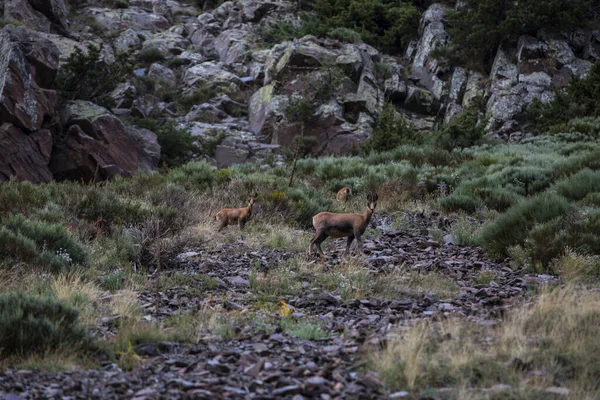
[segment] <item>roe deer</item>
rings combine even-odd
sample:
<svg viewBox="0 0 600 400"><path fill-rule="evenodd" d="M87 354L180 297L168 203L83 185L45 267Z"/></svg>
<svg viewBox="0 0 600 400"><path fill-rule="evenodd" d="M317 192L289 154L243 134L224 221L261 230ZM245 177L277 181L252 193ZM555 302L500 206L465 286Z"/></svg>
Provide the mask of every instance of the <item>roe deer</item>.
<svg viewBox="0 0 600 400"><path fill-rule="evenodd" d="M374 211L377 205L378 195L370 192L367 196L367 209L364 214L345 214L325 212L321 212L313 217L313 225L316 232L309 245L308 254L312 255L313 244L316 248L321 257L326 258L321 248L321 243L328 237L336 238L347 237L347 245L344 255L348 254L352 242L356 237L361 253L364 253L363 246L362 237L372 217Z"/></svg>
<svg viewBox="0 0 600 400"><path fill-rule="evenodd" d="M339 202L343 202L344 204L344 212L345 212L348 199L348 198L352 196L352 192L350 188L348 187L343 187L337 192L336 196L336 200Z"/></svg>
<svg viewBox="0 0 600 400"><path fill-rule="evenodd" d="M252 213L252 207L257 197L256 193L249 197L248 202L248 206L240 208L229 208L221 209L215 216L216 220L220 222L219 226L218 231L219 232L226 227L231 224L235 224L237 222L242 231L247 222L251 219Z"/></svg>

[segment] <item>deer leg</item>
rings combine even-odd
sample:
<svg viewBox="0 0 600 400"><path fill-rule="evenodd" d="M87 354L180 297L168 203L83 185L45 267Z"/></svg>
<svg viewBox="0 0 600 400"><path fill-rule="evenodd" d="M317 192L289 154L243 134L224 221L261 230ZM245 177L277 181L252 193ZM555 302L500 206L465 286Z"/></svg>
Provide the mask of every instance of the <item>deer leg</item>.
<svg viewBox="0 0 600 400"><path fill-rule="evenodd" d="M360 249L360 254L364 254L362 237L361 236L360 232L356 231L354 234L355 237L357 241L359 249Z"/></svg>
<svg viewBox="0 0 600 400"><path fill-rule="evenodd" d="M346 249L344 253L344 255L348 255L349 254L351 245L354 239L354 236L348 236L347 241Z"/></svg>
<svg viewBox="0 0 600 400"><path fill-rule="evenodd" d="M225 220L221 220L219 224L218 230L216 231L221 232L227 225L227 221Z"/></svg>
<svg viewBox="0 0 600 400"><path fill-rule="evenodd" d="M317 252L322 258L326 258L322 250L321 245L321 243L329 236L323 231L317 231L314 236L309 247L309 255L312 254L312 246L315 245L317 250Z"/></svg>
<svg viewBox="0 0 600 400"><path fill-rule="evenodd" d="M321 233L318 231L316 231L311 240L309 246L308 251L308 255L311 256L312 254L313 246L314 246L316 241Z"/></svg>

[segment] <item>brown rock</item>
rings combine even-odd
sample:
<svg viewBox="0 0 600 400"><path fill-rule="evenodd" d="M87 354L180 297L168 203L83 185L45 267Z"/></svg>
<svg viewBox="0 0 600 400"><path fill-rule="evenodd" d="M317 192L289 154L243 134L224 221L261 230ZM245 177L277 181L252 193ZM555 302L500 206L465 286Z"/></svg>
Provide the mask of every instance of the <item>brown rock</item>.
<svg viewBox="0 0 600 400"><path fill-rule="evenodd" d="M63 118L67 128L66 137L57 145L51 161L51 168L56 179L62 180L67 179L88 181L109 179L117 175L130 176L139 171L150 171L156 169L160 152L155 136L151 131L143 130L127 129L120 120L105 109L89 102L83 101L75 101L67 105Z"/></svg>
<svg viewBox="0 0 600 400"><path fill-rule="evenodd" d="M0 123L8 122L27 132L37 131L55 120L55 108L58 98L55 91L46 89L54 81L58 68L59 52L56 46L43 38L30 34L26 29L7 26L0 33Z"/></svg>
<svg viewBox="0 0 600 400"><path fill-rule="evenodd" d="M30 181L34 183L42 183L52 181L52 175L48 166L53 144L52 134L46 130L41 130L29 135L20 130L10 123L5 123L0 126L0 181L8 181L11 176L16 176L18 179Z"/></svg>

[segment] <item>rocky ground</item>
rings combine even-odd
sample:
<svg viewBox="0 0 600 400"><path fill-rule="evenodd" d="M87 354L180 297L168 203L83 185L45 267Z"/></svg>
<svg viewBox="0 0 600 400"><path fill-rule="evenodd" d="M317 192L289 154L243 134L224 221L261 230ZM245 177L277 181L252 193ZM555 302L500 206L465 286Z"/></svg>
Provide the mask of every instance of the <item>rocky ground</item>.
<svg viewBox="0 0 600 400"><path fill-rule="evenodd" d="M258 310L260 301L254 281L274 268L299 255L277 250L252 250L243 243L224 243L216 248L198 248L181 255L166 267L162 278L165 282L171 274L207 274L217 283L200 295L194 295L184 286L158 291L151 289L138 294L147 320L157 318L164 320L175 314L187 314L208 307L220 307L222 315L237 315L227 335L203 330L192 343L182 344L172 342L140 343L133 348L144 362L132 371L123 371L115 364L105 361L99 370L78 370L66 372L50 372L6 370L0 373L0 392L4 399L84 399L129 398L142 399L195 398L299 399L400 398L407 394L389 392L365 362L368 349L383 344L393 329L416 319L437 319L449 316L460 316L484 325L496 324L506 309L522 299L529 286L544 282L545 276L529 276L486 258L480 248L453 245L449 237L441 241L433 240L426 228L438 225L438 220L410 214L413 229L409 231L390 231L389 217L379 217L365 244L368 255L358 259L373 279L390 271L396 275L433 273L446 279L458 288L453 295L444 297L430 291L396 288L400 294L388 299L375 296L344 298L338 287L329 291L313 287L310 282L302 282L303 289L291 295L275 296L276 301L285 301L289 319L310 319L317 322L327 334L322 338L302 339L277 324L282 312L275 307ZM344 244L339 240L324 266L325 274L336 274ZM483 271L494 278L480 280Z"/></svg>

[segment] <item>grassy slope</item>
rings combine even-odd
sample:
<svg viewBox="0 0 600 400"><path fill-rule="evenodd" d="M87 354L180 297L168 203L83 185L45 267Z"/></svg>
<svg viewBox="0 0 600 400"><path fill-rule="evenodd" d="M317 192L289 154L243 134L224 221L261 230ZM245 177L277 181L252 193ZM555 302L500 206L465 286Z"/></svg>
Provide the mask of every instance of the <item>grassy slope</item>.
<svg viewBox="0 0 600 400"><path fill-rule="evenodd" d="M216 171L205 163L191 163L162 174L142 175L91 186L65 182L38 186L15 181L2 185L0 193L0 215L3 227L0 237L0 287L58 299L80 310L80 323L94 332L101 314L122 315L118 336L109 342L110 353L116 351L123 367L135 367L137 359L127 344L132 341L163 339L193 341L203 328L227 338L232 337L231 323L216 309L200 311L199 315L174 317L161 326L143 326L136 292L149 285L145 272L188 246L209 245L216 240L235 241L239 234L233 229L216 238L213 217L222 206L240 206L251 191L259 192L259 204L245 240L250 246L283 249L303 254L310 236L310 217L320 210L341 208L332 199L340 186L351 186L357 195L350 208L362 210L365 191L376 188L380 195L380 214L403 210L439 210L460 217L452 231L459 242L481 244L494 255L513 255L515 265L561 272L567 279L597 285L599 273L595 225L600 188L596 165L600 144L596 141L575 141L571 138L545 137L520 145L490 145L450 153L428 146L398 148L394 151L366 156L299 160L295 188L287 188L289 167L276 167L264 171L255 165L243 165ZM594 365L587 366L585 352L598 331L597 317L589 306L598 302L596 294L579 299L574 288L547 296L563 296L570 301L545 307L545 296L530 309L519 311L502 326L485 332L475 327L459 328L460 323L450 321L432 326L417 324L372 360L372 367L391 380L391 388L411 388L418 391L434 385L487 387L494 383L511 383L522 398L532 389L503 363L522 356L558 376L567 376L563 380L583 396L592 393ZM267 279L254 277L251 283L260 303L260 293L295 290L296 283L286 268L311 273L319 287L328 288L350 280L352 290L343 293L346 298L395 297L391 286L372 281L350 263L333 272L320 269L298 258L270 273ZM41 358L35 354L10 358L7 365L50 367L83 361L66 348ZM457 289L430 277L431 282L415 282L408 277L399 277L394 286L437 291L441 296ZM281 326L289 333L310 339L327 336L316 324L306 321ZM208 276L196 276L192 283L176 275L161 283L167 287L187 285L198 293L216 284ZM540 342L530 348L509 348L510 339L522 343L533 336ZM439 330L452 332L449 343L430 336ZM101 291L116 293L109 302L98 302ZM479 340L493 337L493 347L483 346ZM408 222L396 217L393 224L400 229ZM574 337L584 343L580 346L568 345ZM567 359L566 366L555 365L556 359ZM567 374L575 368L584 368L584 373ZM560 324L560 331L553 330L551 324ZM455 343L464 334L468 341ZM574 331L576 326L582 327L582 334ZM441 365L446 356L451 362Z"/></svg>

